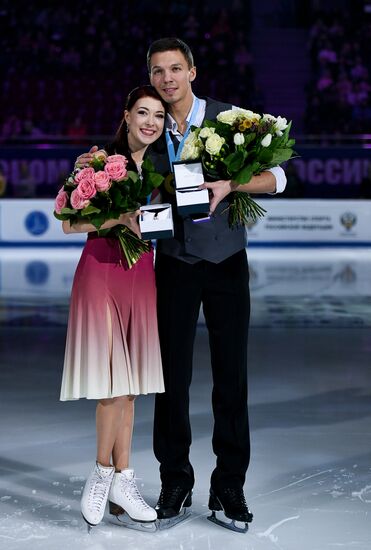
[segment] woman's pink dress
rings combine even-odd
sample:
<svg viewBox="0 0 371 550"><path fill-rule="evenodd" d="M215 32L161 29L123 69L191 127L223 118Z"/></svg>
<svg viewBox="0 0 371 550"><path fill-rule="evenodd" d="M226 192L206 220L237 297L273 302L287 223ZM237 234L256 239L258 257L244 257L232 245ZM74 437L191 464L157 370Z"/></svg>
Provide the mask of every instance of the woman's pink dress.
<svg viewBox="0 0 371 550"><path fill-rule="evenodd" d="M146 253L131 269L127 268L117 239L113 237L98 237L96 233L91 233L88 238L74 276L70 307L61 394L61 401L83 398L100 399L126 395L136 395L164 391L156 311L156 292L153 262L153 252Z"/></svg>

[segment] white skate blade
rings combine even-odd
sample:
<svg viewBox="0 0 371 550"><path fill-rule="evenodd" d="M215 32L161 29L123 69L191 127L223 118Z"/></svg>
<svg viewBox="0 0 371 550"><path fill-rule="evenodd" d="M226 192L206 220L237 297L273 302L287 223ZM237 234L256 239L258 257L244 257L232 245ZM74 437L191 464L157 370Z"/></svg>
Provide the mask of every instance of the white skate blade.
<svg viewBox="0 0 371 550"><path fill-rule="evenodd" d="M82 513L81 512L82 517L85 522L87 526L87 530L88 534L90 534L92 530L96 525L89 523Z"/></svg>
<svg viewBox="0 0 371 550"><path fill-rule="evenodd" d="M208 516L207 519L215 524L238 533L246 533L248 530L248 523L243 522L235 520L228 519L222 512L222 518L218 517L217 516L215 511L212 511L211 516Z"/></svg>
<svg viewBox="0 0 371 550"><path fill-rule="evenodd" d="M165 530L175 526L176 525L184 521L190 517L192 512L187 509L188 508L183 508L178 515L171 518L167 518L159 519L157 521L157 529L160 530Z"/></svg>
<svg viewBox="0 0 371 550"><path fill-rule="evenodd" d="M124 514L114 515L110 514L109 519L110 523L124 527L144 532L154 532L157 530L156 523L157 520L146 522L134 520L125 512Z"/></svg>

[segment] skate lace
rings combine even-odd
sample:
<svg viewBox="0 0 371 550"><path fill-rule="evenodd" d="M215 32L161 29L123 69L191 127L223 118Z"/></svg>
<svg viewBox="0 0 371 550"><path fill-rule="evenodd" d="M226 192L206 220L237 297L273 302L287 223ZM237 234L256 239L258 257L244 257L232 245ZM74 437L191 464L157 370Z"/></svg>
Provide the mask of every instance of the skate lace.
<svg viewBox="0 0 371 550"><path fill-rule="evenodd" d="M248 508L243 491L241 489L227 488L224 492L229 498L232 504L242 508L248 512Z"/></svg>
<svg viewBox="0 0 371 550"><path fill-rule="evenodd" d="M145 508L150 508L150 506L146 503L141 494L136 484L136 479L138 479L139 478L134 478L132 479L121 479L121 482L126 490L129 492L133 502L138 506L138 505Z"/></svg>
<svg viewBox="0 0 371 550"><path fill-rule="evenodd" d="M111 479L104 479L97 476L93 481L90 490L89 506L91 510L99 511L104 501L110 487Z"/></svg>
<svg viewBox="0 0 371 550"><path fill-rule="evenodd" d="M159 498L159 504L162 505L166 502L166 506L172 507L178 500L179 494L183 491L182 487L178 486L174 486L176 487L166 488L162 488L161 491Z"/></svg>

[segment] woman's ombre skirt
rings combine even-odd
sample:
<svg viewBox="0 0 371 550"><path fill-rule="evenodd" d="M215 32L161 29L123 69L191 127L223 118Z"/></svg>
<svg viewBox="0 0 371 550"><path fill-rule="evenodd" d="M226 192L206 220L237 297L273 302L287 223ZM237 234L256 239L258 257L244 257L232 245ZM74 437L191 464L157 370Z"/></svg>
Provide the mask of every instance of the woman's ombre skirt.
<svg viewBox="0 0 371 550"><path fill-rule="evenodd" d="M156 292L153 262L153 252L146 253L131 269L126 268L118 240L114 238L99 237L90 233L75 273L71 297L64 365L60 400L64 401L82 398L101 399L119 396L144 394L164 391L162 369L156 311Z"/></svg>

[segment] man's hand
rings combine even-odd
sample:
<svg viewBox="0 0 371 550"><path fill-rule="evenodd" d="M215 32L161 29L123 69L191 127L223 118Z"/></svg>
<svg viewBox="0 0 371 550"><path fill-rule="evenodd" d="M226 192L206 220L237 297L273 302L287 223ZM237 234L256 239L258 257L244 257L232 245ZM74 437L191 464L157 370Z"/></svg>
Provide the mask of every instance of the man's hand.
<svg viewBox="0 0 371 550"><path fill-rule="evenodd" d="M78 157L77 158L75 164L75 168L84 168L90 165L90 163L93 159L94 155L98 150L98 146L93 146L88 152L83 154Z"/></svg>
<svg viewBox="0 0 371 550"><path fill-rule="evenodd" d="M219 180L215 182L203 183L198 189L209 189L212 193L210 201L210 213L214 212L218 204L230 193L236 189L237 185L230 180Z"/></svg>
<svg viewBox="0 0 371 550"><path fill-rule="evenodd" d="M140 238L141 238L140 226L139 227L138 219L139 214L140 216L140 211L139 209L136 211L132 212L128 212L120 215L119 222L121 224L125 225L135 234Z"/></svg>

